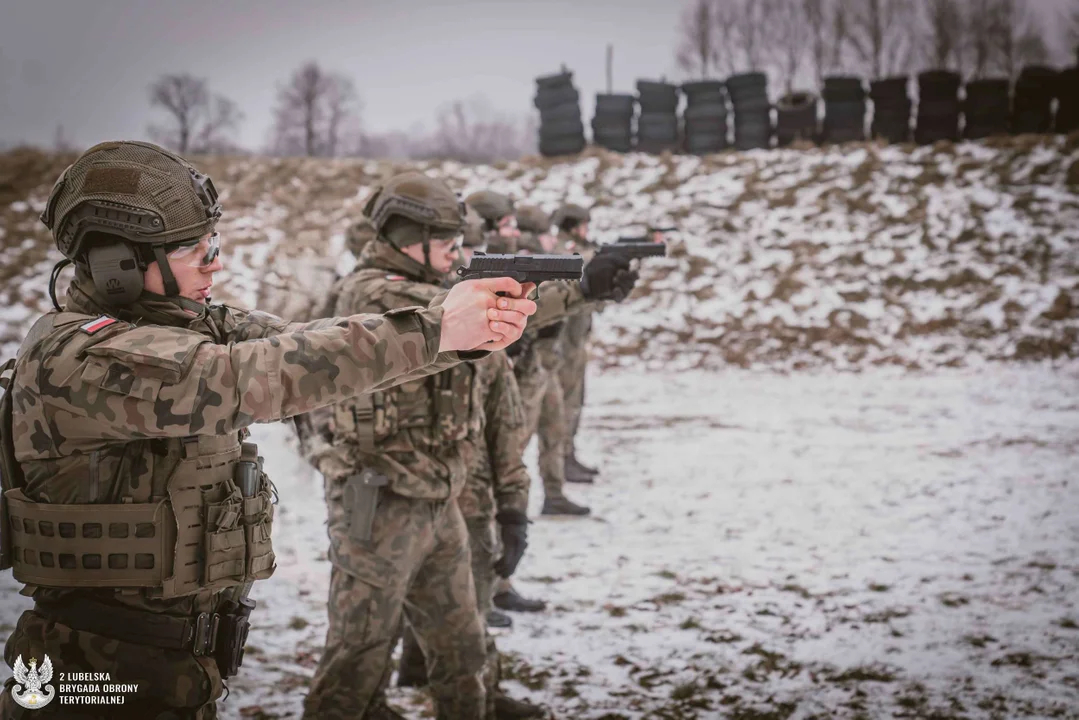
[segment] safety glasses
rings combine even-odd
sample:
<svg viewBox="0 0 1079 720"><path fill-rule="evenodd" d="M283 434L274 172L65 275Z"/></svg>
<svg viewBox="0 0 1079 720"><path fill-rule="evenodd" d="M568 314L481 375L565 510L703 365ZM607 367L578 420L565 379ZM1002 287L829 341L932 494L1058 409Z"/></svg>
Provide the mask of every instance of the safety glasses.
<svg viewBox="0 0 1079 720"><path fill-rule="evenodd" d="M193 267L207 267L213 264L220 254L220 235L215 232L207 238L201 238L195 243L181 246L167 254L169 261Z"/></svg>

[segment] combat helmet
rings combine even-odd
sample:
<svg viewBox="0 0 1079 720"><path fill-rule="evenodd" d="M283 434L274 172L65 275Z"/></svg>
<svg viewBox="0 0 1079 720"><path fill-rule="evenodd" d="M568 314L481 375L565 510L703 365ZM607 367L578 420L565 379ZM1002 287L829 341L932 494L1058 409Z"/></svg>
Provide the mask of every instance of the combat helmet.
<svg viewBox="0 0 1079 720"><path fill-rule="evenodd" d="M346 247L354 256L358 258L370 241L374 239L376 232L370 220L365 217L363 217L348 227L346 234Z"/></svg>
<svg viewBox="0 0 1079 720"><path fill-rule="evenodd" d="M484 231L484 219L475 209L466 204L466 209L464 233L463 238L463 246L473 248L483 248L487 243Z"/></svg>
<svg viewBox="0 0 1079 720"><path fill-rule="evenodd" d="M551 222L561 230L565 231L569 231L580 224L590 222L590 210L576 204L568 203L562 206L555 212L551 218Z"/></svg>
<svg viewBox="0 0 1079 720"><path fill-rule="evenodd" d="M542 254L546 252L539 239L541 235L545 235L551 233L551 225L550 216L538 206L519 206L516 211L517 224L521 234L517 244L518 248L538 254Z"/></svg>
<svg viewBox="0 0 1079 720"><path fill-rule="evenodd" d="M514 215L514 201L508 196L488 190L471 193L465 200L466 204L476 210L486 223L487 230L492 231L497 229L499 221L504 217Z"/></svg>
<svg viewBox="0 0 1079 720"><path fill-rule="evenodd" d="M181 157L151 143L130 141L100 143L84 152L56 181L40 219L50 230L63 259L54 269L49 290L55 306L55 279L64 265L74 263L88 270L97 289L111 302L121 306L132 303L143 292L143 272L151 262L158 261L167 297L179 296L179 288L165 256L173 249L197 243L204 235L213 231L222 211L213 182Z"/></svg>
<svg viewBox="0 0 1079 720"><path fill-rule="evenodd" d="M443 182L416 171L408 171L394 176L375 190L365 203L363 214L369 219L377 234L398 249L418 243L423 243L425 265L430 267L430 239L454 239L465 230L465 207L454 192Z"/></svg>

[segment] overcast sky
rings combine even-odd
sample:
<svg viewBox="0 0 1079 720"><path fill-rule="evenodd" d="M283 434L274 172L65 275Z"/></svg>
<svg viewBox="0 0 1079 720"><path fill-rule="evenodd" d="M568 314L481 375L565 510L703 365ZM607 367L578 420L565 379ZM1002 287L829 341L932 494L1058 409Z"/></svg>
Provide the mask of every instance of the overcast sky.
<svg viewBox="0 0 1079 720"><path fill-rule="evenodd" d="M632 93L636 79L680 78L673 59L680 13L685 0L0 0L0 146L24 141L51 146L59 125L72 143L80 148L105 139L145 137L149 122L164 119L150 108L146 88L160 74L184 72L211 79L211 89L232 98L246 115L238 140L253 149L265 145L277 86L300 64L309 59L352 77L363 100L363 125L372 133L432 126L436 108L454 100L485 95L496 110L522 117L531 111L534 76L555 73L564 62L574 73L586 119L591 116L591 96L605 88L605 46L614 43L614 91ZM1040 8L1061 5L1069 0L1026 0Z"/></svg>

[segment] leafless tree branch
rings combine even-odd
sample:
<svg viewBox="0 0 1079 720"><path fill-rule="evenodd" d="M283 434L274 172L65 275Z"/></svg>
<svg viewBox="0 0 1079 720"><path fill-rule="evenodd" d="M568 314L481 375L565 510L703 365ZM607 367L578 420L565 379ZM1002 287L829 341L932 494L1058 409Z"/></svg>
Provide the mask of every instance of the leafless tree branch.
<svg viewBox="0 0 1079 720"><path fill-rule="evenodd" d="M161 76L150 88L151 106L163 109L171 118L171 126L150 125L151 137L181 153L205 153L222 152L236 147L228 138L242 120L243 114L235 103L222 95L210 93L206 79L183 74Z"/></svg>
<svg viewBox="0 0 1079 720"><path fill-rule="evenodd" d="M272 132L274 151L284 155L331 156L340 154L343 128L349 123L358 123L359 111L359 99L351 79L341 74L327 72L314 61L309 61L296 70L287 83L279 88Z"/></svg>

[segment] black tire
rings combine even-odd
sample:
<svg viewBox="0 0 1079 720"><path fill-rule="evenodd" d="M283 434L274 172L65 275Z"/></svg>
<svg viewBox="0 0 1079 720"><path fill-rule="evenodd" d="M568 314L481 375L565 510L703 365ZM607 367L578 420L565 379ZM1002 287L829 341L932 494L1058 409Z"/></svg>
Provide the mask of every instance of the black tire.
<svg viewBox="0 0 1079 720"><path fill-rule="evenodd" d="M687 136L693 134L721 134L726 136L727 132L727 125L726 118L709 118L707 119L698 119L694 120L688 119L685 122L684 131Z"/></svg>
<svg viewBox="0 0 1079 720"><path fill-rule="evenodd" d="M675 114L643 113L637 119L638 136L642 137L646 136L655 139L663 139L677 137L678 129L678 119Z"/></svg>
<svg viewBox="0 0 1079 720"><path fill-rule="evenodd" d="M1059 91L1060 73L1052 68L1041 66L1025 66L1021 72L1016 82L1016 94L1028 94L1040 97L1054 98Z"/></svg>
<svg viewBox="0 0 1079 720"><path fill-rule="evenodd" d="M727 148L726 136L718 134L695 134L686 136L685 146L685 150L692 154L706 154L723 150Z"/></svg>
<svg viewBox="0 0 1079 720"><path fill-rule="evenodd" d="M583 136L577 136L545 137L541 136L539 144L539 149L542 155L547 156L557 156L577 154L585 148L585 141Z"/></svg>
<svg viewBox="0 0 1079 720"><path fill-rule="evenodd" d="M726 82L726 87L731 95L741 94L748 91L765 90L767 86L767 77L764 73L758 72L751 72L732 75Z"/></svg>
<svg viewBox="0 0 1079 720"><path fill-rule="evenodd" d="M643 94L638 97L638 102L641 114L675 113L679 103L678 98L665 95L645 95Z"/></svg>
<svg viewBox="0 0 1079 720"><path fill-rule="evenodd" d="M827 102L851 102L864 100L866 95L862 79L857 77L842 76L825 77L822 97Z"/></svg>
<svg viewBox="0 0 1079 720"><path fill-rule="evenodd" d="M565 103L565 104L547 107L540 110L541 124L571 119L575 119L579 120L581 116L580 108L577 103Z"/></svg>
<svg viewBox="0 0 1079 720"><path fill-rule="evenodd" d="M817 134L817 97L809 93L794 93L780 98L776 105L776 131L777 143L781 146L787 145L796 140L814 140Z"/></svg>
<svg viewBox="0 0 1079 720"><path fill-rule="evenodd" d="M534 106L541 110L569 104L579 104L579 92L574 88L570 86L569 87L545 88L538 90L534 100Z"/></svg>
<svg viewBox="0 0 1079 720"><path fill-rule="evenodd" d="M621 133L617 134L611 133L593 133L593 141L598 144L608 147L615 147L628 146L632 145L632 133Z"/></svg>
<svg viewBox="0 0 1079 720"><path fill-rule="evenodd" d="M570 70L556 74L537 77L535 81L537 89L548 88L555 88L571 86L573 74Z"/></svg>
<svg viewBox="0 0 1079 720"><path fill-rule="evenodd" d="M880 122L875 119L871 129L871 136L874 138L881 138L891 143L905 143L911 141L911 131L908 117L907 122L891 121Z"/></svg>
<svg viewBox="0 0 1079 720"><path fill-rule="evenodd" d="M694 105L688 106L683 114L686 121L695 120L716 120L726 118L728 111L726 104L720 104L716 104Z"/></svg>
<svg viewBox="0 0 1079 720"><path fill-rule="evenodd" d="M957 97L961 83L961 78L959 74L951 71L937 70L931 70L918 74L919 102L953 99Z"/></svg>
<svg viewBox="0 0 1079 720"><path fill-rule="evenodd" d="M1017 134L1041 134L1050 132L1052 128L1052 115L1050 105L1043 102L1036 104L1021 101L1017 96L1011 124L1013 131Z"/></svg>
<svg viewBox="0 0 1079 720"><path fill-rule="evenodd" d="M632 152L633 149L631 141L607 141L595 140L594 144L599 147L602 147L613 152L624 153Z"/></svg>
<svg viewBox="0 0 1079 720"><path fill-rule="evenodd" d="M636 145L636 151L657 154L668 151L675 151L678 149L677 144L677 140L661 140L645 138L638 138Z"/></svg>
<svg viewBox="0 0 1079 720"><path fill-rule="evenodd" d="M596 114L608 114L617 115L621 114L632 116L634 112L635 96L626 94L596 94L595 110Z"/></svg>
<svg viewBox="0 0 1079 720"><path fill-rule="evenodd" d="M875 102L886 101L904 101L908 100L908 95L909 79L904 76L871 81L870 86L870 96Z"/></svg>
<svg viewBox="0 0 1079 720"><path fill-rule="evenodd" d="M583 134L584 130L584 126L580 118L541 123L540 130L542 135L553 136Z"/></svg>
<svg viewBox="0 0 1079 720"><path fill-rule="evenodd" d="M594 118L591 124L592 129L594 133L612 133L619 134L621 133L632 134L632 123L628 118L616 121L605 118Z"/></svg>
<svg viewBox="0 0 1079 720"><path fill-rule="evenodd" d="M864 100L843 102L831 101L825 101L825 117L823 125L823 138L826 142L839 143L864 140L866 136L865 126L866 114L866 104Z"/></svg>
<svg viewBox="0 0 1079 720"><path fill-rule="evenodd" d="M1059 104L1057 112L1055 130L1059 133L1069 133L1079 130L1079 94L1076 90L1079 86L1079 67L1067 69L1061 72L1059 86L1060 90L1058 94Z"/></svg>
<svg viewBox="0 0 1079 720"><path fill-rule="evenodd" d="M734 101L734 112L736 116L740 114L750 114L766 112L771 109L771 105L766 96L762 96Z"/></svg>
<svg viewBox="0 0 1079 720"><path fill-rule="evenodd" d="M681 84L681 89L684 94L690 98L701 95L711 96L724 94L726 89L725 83L718 80L704 80L700 81L693 81Z"/></svg>
<svg viewBox="0 0 1079 720"><path fill-rule="evenodd" d="M673 84L661 81L637 80L636 87L639 95L645 95L668 96L677 97L678 90L678 86Z"/></svg>

